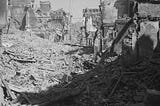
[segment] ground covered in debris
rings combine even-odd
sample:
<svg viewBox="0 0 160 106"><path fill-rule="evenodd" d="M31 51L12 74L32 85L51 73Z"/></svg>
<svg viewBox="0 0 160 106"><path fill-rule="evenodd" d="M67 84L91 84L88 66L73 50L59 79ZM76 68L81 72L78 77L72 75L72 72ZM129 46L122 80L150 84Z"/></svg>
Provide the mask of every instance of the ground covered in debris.
<svg viewBox="0 0 160 106"><path fill-rule="evenodd" d="M27 32L17 31L13 33L8 34L4 34L2 39L4 48L0 52L3 53L1 57L0 67L2 74L2 75L10 89L14 92L15 98L19 97L21 102L23 103L27 98L27 104L29 102L31 104L36 104L36 100L34 100L34 96L35 96L36 99L36 95L32 95L30 94L32 93L38 93L49 90L48 89L48 87L52 87L59 84L65 83L65 84L70 82L72 78L72 75L79 74L83 74L88 71L88 69L83 67L86 61L90 61L92 56L90 53L86 54L83 47L74 46L68 45L66 45L62 43L55 43L52 41L45 39L39 37L26 31ZM26 94L27 93L31 93L29 94L27 96Z"/></svg>
<svg viewBox="0 0 160 106"><path fill-rule="evenodd" d="M12 99L15 95L16 101L10 103L6 102L6 104L12 104L12 106L19 106L23 105L26 106L30 105L47 106L144 106L144 101L146 98L146 92L157 92L149 89L160 90L160 70L160 59L159 54L155 53L152 57L137 61L136 63L131 66L126 67L121 64L121 57L117 58L112 62L107 59L106 63L100 64L95 64L91 62L92 56L87 50L91 52L90 48L79 47L74 45L65 45L61 43L55 43L51 41L40 38L34 35L31 35L27 32L21 32L19 31L14 34L8 34L3 36L3 45L6 47L1 51L2 53L0 67L1 67L2 75L12 92ZM8 101L9 97L5 97L6 101Z"/></svg>
<svg viewBox="0 0 160 106"><path fill-rule="evenodd" d="M137 62L135 65L128 67L124 67L119 64L118 60L114 62L104 65L99 65L94 69L82 75L77 75L79 76L74 77L72 82L66 86L61 88L65 91L56 92L56 90L54 91L52 96L48 97L50 98L51 97L50 101L44 102L43 102L42 106L53 106L51 105L60 106L144 106L144 102L146 98L147 93L145 92L150 92L151 94L155 93L155 94L159 93L159 92L149 89L154 89L158 90L160 89L159 78L159 70L158 72L160 61L156 58L158 57L153 57L152 59L148 59ZM154 102L155 106L158 104L155 100ZM152 104L153 106L153 101Z"/></svg>
<svg viewBox="0 0 160 106"><path fill-rule="evenodd" d="M57 93L58 92L54 92L52 96L51 102L42 105L50 106L54 105L61 106L110 106L144 106L144 102L146 95L146 91L150 89L155 89L159 90L160 86L158 82L159 82L159 61L154 58L150 59L144 60L138 62L134 65L129 67L124 67L119 64L118 65L118 60L113 63L108 64L104 66L98 66L93 70L85 74L76 76L73 81L64 88L62 89L66 89L65 91ZM156 92L151 90L147 92ZM62 93L62 96L58 95ZM58 99L55 97L59 97Z"/></svg>

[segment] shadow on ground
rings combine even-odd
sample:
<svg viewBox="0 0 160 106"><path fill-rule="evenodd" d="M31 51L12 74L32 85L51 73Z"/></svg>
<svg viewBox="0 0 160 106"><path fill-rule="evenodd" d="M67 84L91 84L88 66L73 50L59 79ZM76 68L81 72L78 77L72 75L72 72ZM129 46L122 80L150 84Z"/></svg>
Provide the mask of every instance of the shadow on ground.
<svg viewBox="0 0 160 106"><path fill-rule="evenodd" d="M45 106L80 106L80 104L82 104L79 99L77 99L80 94L81 96L81 93L86 91L87 90L85 80L86 76L88 76L91 71L88 72L84 74L78 75L73 75L73 79L68 83L65 81L57 85L50 87L45 91L42 91L38 93L28 93L24 92L19 95L18 99L18 103L19 102L24 105L28 105ZM63 80L67 80L67 77L66 79Z"/></svg>

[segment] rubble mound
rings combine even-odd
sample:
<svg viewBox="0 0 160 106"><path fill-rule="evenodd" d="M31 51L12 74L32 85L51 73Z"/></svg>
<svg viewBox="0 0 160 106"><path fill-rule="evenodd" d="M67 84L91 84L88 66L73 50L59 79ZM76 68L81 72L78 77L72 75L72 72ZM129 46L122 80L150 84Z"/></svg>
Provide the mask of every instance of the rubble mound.
<svg viewBox="0 0 160 106"><path fill-rule="evenodd" d="M94 69L84 74L75 76L72 80L72 82L63 86L59 86L53 87L50 91L50 95L44 96L36 102L42 106L53 106L51 105L60 106L107 106L144 106L147 102L147 104L151 103L152 99L147 99L148 97L148 93L154 97L155 96L159 95L160 85L159 83L160 79L159 75L160 77L159 70L158 72L160 62L158 53L152 57L152 58L139 61L133 65L132 66L124 67L124 66L120 64L119 60L115 60L114 62L108 63L104 65L99 65ZM156 101L155 101L156 106L160 102Z"/></svg>
<svg viewBox="0 0 160 106"><path fill-rule="evenodd" d="M72 74L82 74L88 71L88 69L83 69L83 62L86 61L85 57L77 55L78 54L66 54L71 51L76 51L80 49L77 47L73 47L59 43L55 43L49 40L40 38L37 36L26 31L26 32L17 31L16 34L10 34L4 35L2 39L3 41L3 45L4 47L2 51L0 66L2 75L4 80L8 86L11 91L14 91L16 98L20 96L21 96L26 99L29 103L34 104L28 99L30 95L26 96L26 93L38 93L47 91L49 87L52 87L59 84L64 83L69 83L71 79Z"/></svg>
<svg viewBox="0 0 160 106"><path fill-rule="evenodd" d="M148 93L153 95L159 95L160 85L159 83L160 79L159 75L160 61L159 53L155 53L151 58L147 58L138 61L134 64L127 66L123 65L120 61L121 57L109 57L109 59L106 59L106 63L95 64L90 61L89 62L90 56L86 55L78 55L78 52L70 53L74 51L79 51L80 47L73 47L65 45L52 42L48 40L45 40L34 35L26 34L28 33L17 32L17 35L6 35L3 39L5 48L1 57L0 65L3 78L6 82L8 86L14 93L17 102L12 104L16 105L14 106L23 105L29 106L27 105L52 106L106 106L144 106L145 102L150 103L151 97L148 101ZM158 101L154 101L155 104L158 104ZM14 97L12 94L12 99Z"/></svg>

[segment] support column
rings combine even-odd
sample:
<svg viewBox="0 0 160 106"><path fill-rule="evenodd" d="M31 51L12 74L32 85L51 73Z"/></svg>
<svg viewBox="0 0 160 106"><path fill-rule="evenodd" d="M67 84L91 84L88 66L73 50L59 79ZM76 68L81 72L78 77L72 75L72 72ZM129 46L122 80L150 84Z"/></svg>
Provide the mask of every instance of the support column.
<svg viewBox="0 0 160 106"><path fill-rule="evenodd" d="M102 0L100 0L99 10L100 10L101 23L100 30L101 30L100 43L100 53L102 53L102 48L103 44L102 46L102 40L104 36L104 32L103 19L103 11L102 11L103 9L102 4Z"/></svg>

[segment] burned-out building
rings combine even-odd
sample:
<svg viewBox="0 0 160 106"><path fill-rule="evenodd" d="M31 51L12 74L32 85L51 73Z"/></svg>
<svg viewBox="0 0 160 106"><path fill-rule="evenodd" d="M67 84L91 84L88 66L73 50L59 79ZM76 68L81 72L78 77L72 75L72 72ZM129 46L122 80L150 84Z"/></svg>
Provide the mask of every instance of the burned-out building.
<svg viewBox="0 0 160 106"><path fill-rule="evenodd" d="M70 31L72 21L72 17L71 13L66 13L65 17L64 18L64 27L65 33L69 33L69 29Z"/></svg>
<svg viewBox="0 0 160 106"><path fill-rule="evenodd" d="M97 29L97 26L98 28L101 24L100 19L101 19L100 14L100 10L96 8L86 8L84 9L83 10L83 20L84 18L83 22L84 20L83 25L81 28L83 29L80 31L84 32L82 31L85 30L85 36L84 36L86 40L85 43L86 41L86 45L91 46L93 46L93 42L92 44L94 36Z"/></svg>
<svg viewBox="0 0 160 106"><path fill-rule="evenodd" d="M109 35L108 32L112 32L113 30L114 29L115 29L116 25L121 26L116 29L122 28L123 25L121 25L118 20L118 24L116 23L119 18L121 20L122 19L130 16L130 7L129 2L130 4L129 0L103 0L105 1L101 2L101 4L100 4L102 8L102 16L104 31L104 35ZM115 38L116 36L115 34L111 34L113 35L112 38ZM123 20L122 24L125 22ZM118 33L119 31L116 30Z"/></svg>
<svg viewBox="0 0 160 106"><path fill-rule="evenodd" d="M51 15L52 20L54 20L56 22L62 22L64 17L66 14L66 13L62 8L60 9L59 9L55 11L51 11L50 15Z"/></svg>
<svg viewBox="0 0 160 106"><path fill-rule="evenodd" d="M39 9L38 7L35 12L36 12L36 16L38 20L39 23L44 23L51 19L50 14L51 9L51 5L50 1L42 1L38 2L40 3Z"/></svg>
<svg viewBox="0 0 160 106"><path fill-rule="evenodd" d="M100 24L100 10L96 8L89 8L91 9L87 8L85 9L83 9L83 16L87 22L89 18L92 18L93 25L95 26L99 26Z"/></svg>
<svg viewBox="0 0 160 106"><path fill-rule="evenodd" d="M62 9L55 10L57 11L52 11L50 12L51 20L51 24L54 29L57 28L62 29L67 26L69 25L71 17L71 14L67 13L61 8Z"/></svg>
<svg viewBox="0 0 160 106"><path fill-rule="evenodd" d="M114 23L115 21L115 20L128 17L130 16L130 0L103 0L105 1L101 2L102 7L103 9L102 8L103 16L103 22L106 23Z"/></svg>
<svg viewBox="0 0 160 106"><path fill-rule="evenodd" d="M11 9L11 16L18 20L22 20L22 18L24 14L24 10L25 6L29 6L31 3L31 1L29 0L12 0L10 1Z"/></svg>
<svg viewBox="0 0 160 106"><path fill-rule="evenodd" d="M90 9L88 8L84 9L83 10L83 16L88 17L92 16L90 17L95 18L93 17L97 18L95 17L100 14L100 13L99 9L95 8Z"/></svg>
<svg viewBox="0 0 160 106"><path fill-rule="evenodd" d="M108 39L110 39L114 40L119 32L120 32L126 23L127 22L127 18L131 16L133 12L132 11L132 3L130 1L132 0L106 0L102 1L100 5L102 8L102 13L101 15L103 23L104 32L104 36L108 36Z"/></svg>
<svg viewBox="0 0 160 106"><path fill-rule="evenodd" d="M115 28L117 31L117 36L112 45L111 50L112 52L116 52L118 54L123 55L122 63L126 64L125 65L134 63L137 59L141 59L152 56L153 52L153 51L157 51L159 48L159 23L160 15L159 11L160 7L160 1L154 0L129 0L129 1L128 5L123 5L124 7L122 8L129 8L130 11L127 12L126 17L118 18L120 17L115 18ZM117 12L117 17L118 15L118 10ZM126 13L125 11L124 14Z"/></svg>
<svg viewBox="0 0 160 106"><path fill-rule="evenodd" d="M33 8L35 7L33 7L34 3L34 0L9 0L8 3L8 13L9 17L11 17L13 23L14 21L16 28L19 28L22 24L25 20L25 24L28 28L29 27L36 25L36 21L37 21L35 16ZM26 18L26 19L23 18L27 17Z"/></svg>
<svg viewBox="0 0 160 106"><path fill-rule="evenodd" d="M50 11L51 9L51 5L50 1L40 1L40 9L43 15L49 16Z"/></svg>

